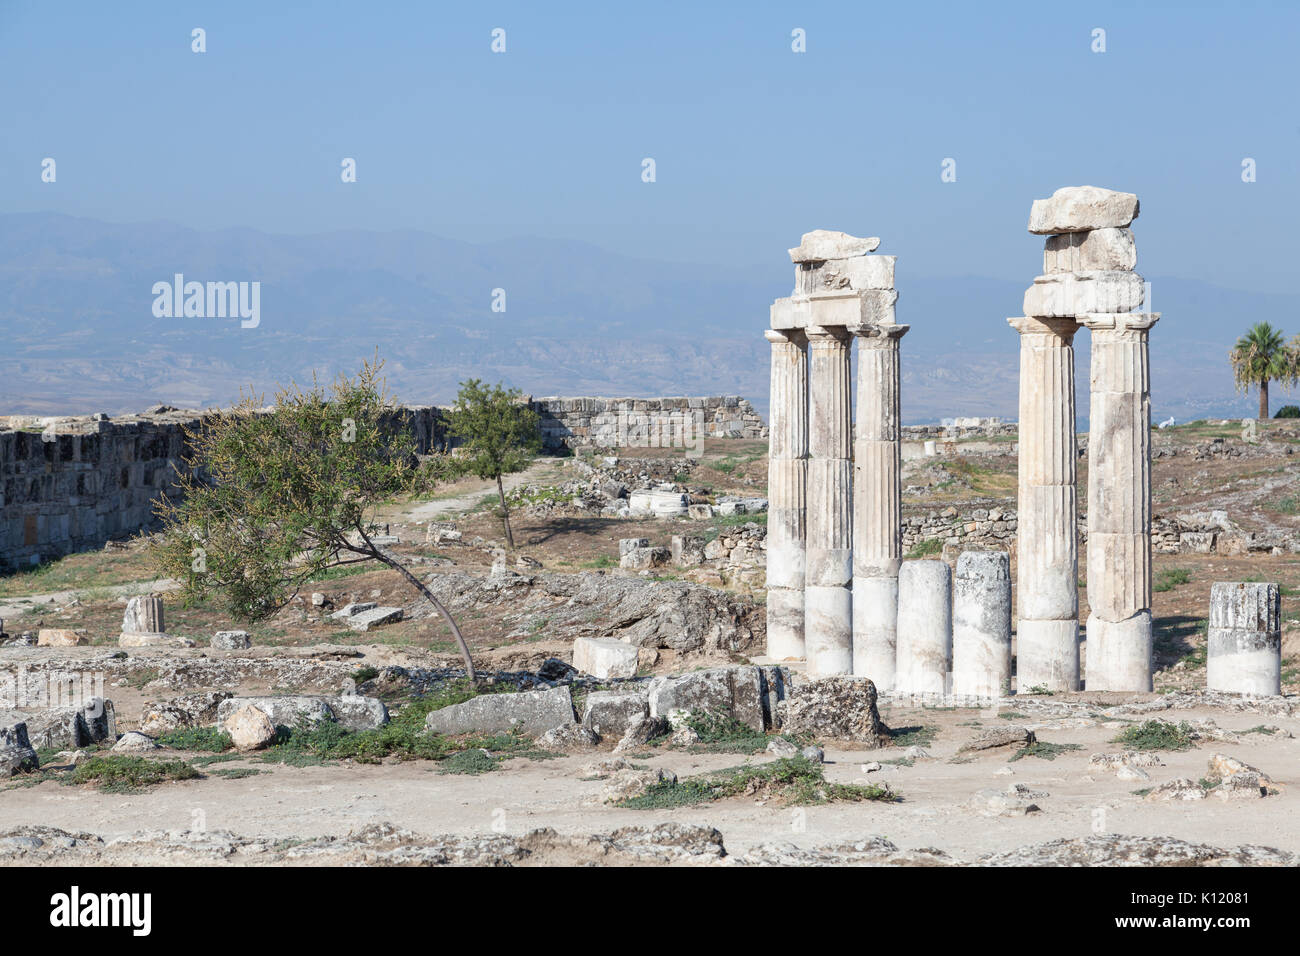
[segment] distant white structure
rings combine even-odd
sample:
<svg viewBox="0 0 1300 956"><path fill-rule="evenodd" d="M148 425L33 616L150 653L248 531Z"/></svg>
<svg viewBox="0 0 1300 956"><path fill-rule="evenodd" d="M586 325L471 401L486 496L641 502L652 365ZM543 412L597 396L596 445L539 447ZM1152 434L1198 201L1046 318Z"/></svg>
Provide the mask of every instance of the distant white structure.
<svg viewBox="0 0 1300 956"><path fill-rule="evenodd" d="M1175 418L1172 416L1166 420L1159 423L1158 428L1162 430L1175 424Z"/></svg>

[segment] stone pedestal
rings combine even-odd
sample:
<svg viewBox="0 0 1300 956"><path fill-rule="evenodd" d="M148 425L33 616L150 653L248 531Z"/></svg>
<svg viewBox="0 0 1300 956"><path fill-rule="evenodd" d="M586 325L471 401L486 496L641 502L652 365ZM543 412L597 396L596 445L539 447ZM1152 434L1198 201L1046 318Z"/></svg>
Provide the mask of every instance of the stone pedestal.
<svg viewBox="0 0 1300 956"><path fill-rule="evenodd" d="M908 694L941 696L948 693L952 651L952 616L951 573L947 564L940 560L903 561L900 570L898 603L896 692Z"/></svg>
<svg viewBox="0 0 1300 956"><path fill-rule="evenodd" d="M1011 639L1011 587L1009 554L1003 552L964 552L959 555L953 584L952 629L952 694L962 697L995 698L1010 694L1012 656Z"/></svg>
<svg viewBox="0 0 1300 956"><path fill-rule="evenodd" d="M1212 587L1207 645L1207 690L1253 696L1273 696L1281 693L1281 601L1279 584L1273 583L1214 583Z"/></svg>
<svg viewBox="0 0 1300 956"><path fill-rule="evenodd" d="M1022 692L1037 687L1058 691L1078 691L1080 674L1078 631L1076 496L1076 459L1073 338L1078 324L1071 318L1018 317L1007 320L1020 333L1019 458L1018 466L1017 689Z"/></svg>
<svg viewBox="0 0 1300 956"><path fill-rule="evenodd" d="M879 324L854 328L858 341L857 407L853 478L853 674L871 678L879 691L894 690L897 652L898 577L901 560L900 409L899 342L910 326Z"/></svg>
<svg viewBox="0 0 1300 956"><path fill-rule="evenodd" d="M801 330L765 332L771 347L767 564L767 656L780 660L801 659L805 657L805 553L808 434L807 339Z"/></svg>
<svg viewBox="0 0 1300 956"><path fill-rule="evenodd" d="M1087 589L1090 614L1087 625L1087 690L1146 692L1152 690L1151 565L1150 394L1148 334L1160 315L1144 313L1092 314L1081 315L1079 320L1091 330L1091 392L1089 452Z"/></svg>
<svg viewBox="0 0 1300 956"><path fill-rule="evenodd" d="M851 536L852 484L850 453L850 337L843 327L813 326L807 328L809 359L809 448L806 521L805 643L808 674L815 676L846 675L852 671L852 540Z"/></svg>

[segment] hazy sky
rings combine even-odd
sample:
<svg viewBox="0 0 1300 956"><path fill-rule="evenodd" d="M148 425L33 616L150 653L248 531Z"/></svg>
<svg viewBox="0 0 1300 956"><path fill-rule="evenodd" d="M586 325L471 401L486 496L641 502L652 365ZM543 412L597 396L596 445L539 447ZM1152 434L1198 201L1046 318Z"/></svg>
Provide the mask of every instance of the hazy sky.
<svg viewBox="0 0 1300 956"><path fill-rule="evenodd" d="M414 228L471 241L525 235L584 239L636 257L789 268L783 250L817 226L884 237L881 251L900 255L898 277L979 275L1030 280L1040 269L1042 240L1024 232L1030 202L1062 185L1095 184L1139 193L1139 271L1264 290L1290 290L1296 252L1292 222L1300 205L1299 4L1086 3L590 3L34 3L0 0L0 211L50 210L113 221L169 220L199 228L246 226L276 232ZM340 182L340 162L356 159L357 183ZM206 30L206 53L191 52L194 27ZM40 181L45 157L56 160L57 182ZM506 53L491 52L493 28L505 29ZM657 181L642 182L642 159L655 159ZM941 182L942 163L955 159L956 182ZM1257 182L1241 181L1245 158L1256 162ZM806 31L806 53L791 51L795 29ZM1105 31L1105 52L1092 52L1097 28Z"/></svg>

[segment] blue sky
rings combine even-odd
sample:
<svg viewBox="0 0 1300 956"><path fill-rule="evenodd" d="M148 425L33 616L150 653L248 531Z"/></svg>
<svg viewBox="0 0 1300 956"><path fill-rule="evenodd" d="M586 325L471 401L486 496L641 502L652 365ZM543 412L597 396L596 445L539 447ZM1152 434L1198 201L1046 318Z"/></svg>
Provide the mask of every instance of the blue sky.
<svg viewBox="0 0 1300 956"><path fill-rule="evenodd" d="M905 296L907 276L1031 278L1040 271L1042 239L1024 231L1030 203L1063 185L1095 184L1139 193L1139 271L1264 291L1291 291L1296 253L1292 223L1300 203L1300 112L1296 107L1300 4L594 3L31 3L0 0L0 212L54 211L120 222L164 219L203 229L240 226L285 233L412 228L474 241L522 235L585 239L630 256L783 269L801 233L818 226L883 237L881 252L899 254L898 283ZM340 182L341 158L357 159L358 183ZM40 182L42 158L57 160L57 183ZM206 29L207 53L190 52L193 27ZM491 30L505 28L507 53L491 53ZM956 159L957 182L940 182L943 159ZM656 160L657 182L640 181L644 157ZM807 53L791 52L793 29L806 30ZM1257 161L1257 182L1240 181L1245 157ZM1093 29L1106 30L1106 53L1091 52Z"/></svg>

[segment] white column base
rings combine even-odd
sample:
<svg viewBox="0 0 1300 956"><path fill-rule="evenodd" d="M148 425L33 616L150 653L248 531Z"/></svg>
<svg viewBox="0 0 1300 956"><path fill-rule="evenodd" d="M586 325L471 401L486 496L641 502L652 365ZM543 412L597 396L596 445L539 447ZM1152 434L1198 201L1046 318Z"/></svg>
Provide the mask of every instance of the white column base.
<svg viewBox="0 0 1300 956"><path fill-rule="evenodd" d="M898 578L893 576L870 577L855 576L853 580L853 645L852 649L853 675L871 678L879 693L895 690L896 680L898 595Z"/></svg>
<svg viewBox="0 0 1300 956"><path fill-rule="evenodd" d="M1080 684L1077 620L1054 620L1038 621L1021 619L1018 623L1017 638L1017 693L1025 693L1036 686L1052 691L1078 691Z"/></svg>
<svg viewBox="0 0 1300 956"><path fill-rule="evenodd" d="M1153 689L1152 676L1152 625L1150 611L1143 610L1123 622L1109 622L1092 615L1088 618L1086 630L1086 690L1093 691L1149 692Z"/></svg>

